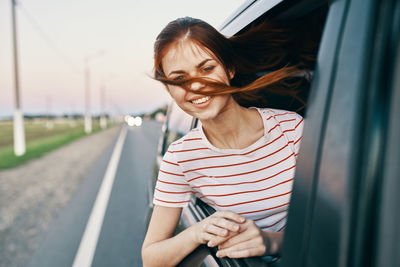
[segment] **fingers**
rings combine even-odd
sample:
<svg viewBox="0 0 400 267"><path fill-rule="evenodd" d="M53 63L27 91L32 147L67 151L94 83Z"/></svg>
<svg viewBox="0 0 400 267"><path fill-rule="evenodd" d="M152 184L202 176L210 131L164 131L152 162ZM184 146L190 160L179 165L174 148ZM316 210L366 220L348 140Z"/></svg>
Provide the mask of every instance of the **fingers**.
<svg viewBox="0 0 400 267"><path fill-rule="evenodd" d="M225 242L234 236L238 234L238 232L229 231L229 233L228 235L223 237L219 236L215 236L206 244L210 247L218 246L219 245Z"/></svg>
<svg viewBox="0 0 400 267"><path fill-rule="evenodd" d="M266 251L266 248L264 244L261 244L252 240L249 240L235 245L231 247L225 249L221 249L216 253L217 257L221 257L240 258L247 257L260 256L264 255Z"/></svg>
<svg viewBox="0 0 400 267"><path fill-rule="evenodd" d="M210 218L209 222L219 227L226 229L230 231L237 232L240 228L239 224L228 219L223 217L216 216L211 218Z"/></svg>
<svg viewBox="0 0 400 267"><path fill-rule="evenodd" d="M253 221L249 220L247 220L245 224L241 226L240 234L236 235L222 243L219 244L219 249L224 249L246 241L251 240L255 241L259 243L264 243L261 231L258 227Z"/></svg>
<svg viewBox="0 0 400 267"><path fill-rule="evenodd" d="M209 223L205 223L203 226L204 231L206 232L214 235L223 237L228 235L228 230L223 227L219 227L217 224Z"/></svg>
<svg viewBox="0 0 400 267"><path fill-rule="evenodd" d="M245 234L242 233L235 236L226 240L225 242L221 242L218 244L219 248L219 249L223 249L234 246L235 245L239 243L241 243L251 239L251 238L249 235Z"/></svg>
<svg viewBox="0 0 400 267"><path fill-rule="evenodd" d="M231 233L235 233L239 232L240 228L240 224L245 223L246 219L238 214L230 211L217 211L217 212L198 223L196 227L194 227L194 240L199 243L204 244L212 240L208 245L213 246L217 245L226 241L228 236L232 236Z"/></svg>
<svg viewBox="0 0 400 267"><path fill-rule="evenodd" d="M236 220L241 221L245 220L243 217L235 213L227 211L223 211L221 212L217 212L197 224L198 226L194 227L194 234L196 242L203 244L208 242L218 237L220 238L218 244L225 241L227 236L232 232L238 232L240 228L238 223L229 219L232 218Z"/></svg>
<svg viewBox="0 0 400 267"><path fill-rule="evenodd" d="M238 223L244 223L246 219L242 216L234 212L230 211L219 211L215 213L214 212L213 216L226 218Z"/></svg>

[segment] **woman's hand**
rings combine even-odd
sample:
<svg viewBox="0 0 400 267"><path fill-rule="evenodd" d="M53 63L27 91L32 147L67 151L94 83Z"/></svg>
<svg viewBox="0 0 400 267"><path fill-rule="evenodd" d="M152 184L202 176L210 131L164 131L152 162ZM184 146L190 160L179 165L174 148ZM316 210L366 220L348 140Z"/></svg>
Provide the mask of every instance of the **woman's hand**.
<svg viewBox="0 0 400 267"><path fill-rule="evenodd" d="M238 214L230 211L218 211L196 224L192 227L193 238L196 243L201 244L209 243L211 239L212 240L218 240L220 244L238 233L240 228L240 224L244 223L246 219Z"/></svg>
<svg viewBox="0 0 400 267"><path fill-rule="evenodd" d="M247 220L241 224L239 232L233 236L227 239L220 238L218 237L212 240L214 246L219 245L219 249L216 256L220 257L241 258L247 257L269 255L277 255L279 254L283 236L282 232L263 231L251 220Z"/></svg>

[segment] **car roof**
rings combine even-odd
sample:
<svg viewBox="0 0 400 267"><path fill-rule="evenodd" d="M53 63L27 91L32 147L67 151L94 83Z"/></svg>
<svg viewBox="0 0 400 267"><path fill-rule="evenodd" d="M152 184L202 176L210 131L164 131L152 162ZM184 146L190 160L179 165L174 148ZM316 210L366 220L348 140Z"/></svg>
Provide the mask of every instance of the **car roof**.
<svg viewBox="0 0 400 267"><path fill-rule="evenodd" d="M227 36L231 36L237 33L253 21L261 16L267 11L271 9L284 0L247 0L234 12L225 20L219 28L221 33Z"/></svg>

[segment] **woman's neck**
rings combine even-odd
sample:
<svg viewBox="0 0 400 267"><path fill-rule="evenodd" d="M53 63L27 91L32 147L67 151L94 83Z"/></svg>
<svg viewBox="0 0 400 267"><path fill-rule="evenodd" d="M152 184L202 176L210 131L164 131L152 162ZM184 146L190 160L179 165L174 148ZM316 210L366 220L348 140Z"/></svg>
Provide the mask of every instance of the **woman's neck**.
<svg viewBox="0 0 400 267"><path fill-rule="evenodd" d="M249 109L242 107L235 102L228 106L214 119L202 121L203 130L210 143L216 147L221 148L241 149L249 146L263 136L264 132L264 128L261 116L256 109Z"/></svg>

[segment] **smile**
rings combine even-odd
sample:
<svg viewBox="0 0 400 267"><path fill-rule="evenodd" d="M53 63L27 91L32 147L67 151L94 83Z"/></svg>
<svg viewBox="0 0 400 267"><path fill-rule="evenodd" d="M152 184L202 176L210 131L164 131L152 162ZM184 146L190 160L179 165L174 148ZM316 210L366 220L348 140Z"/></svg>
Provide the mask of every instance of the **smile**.
<svg viewBox="0 0 400 267"><path fill-rule="evenodd" d="M198 99L190 101L194 104L200 104L205 102L209 100L210 99L212 98L209 96L205 96L205 97Z"/></svg>

